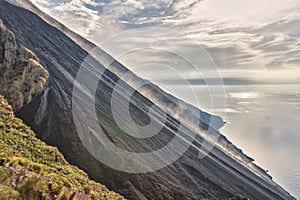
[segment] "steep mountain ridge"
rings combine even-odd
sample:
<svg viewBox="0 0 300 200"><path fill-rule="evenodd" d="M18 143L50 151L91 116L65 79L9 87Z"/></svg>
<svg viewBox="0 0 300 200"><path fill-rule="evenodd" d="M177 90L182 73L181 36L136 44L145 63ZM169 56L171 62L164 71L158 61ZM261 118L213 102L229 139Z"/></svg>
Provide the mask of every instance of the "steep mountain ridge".
<svg viewBox="0 0 300 200"><path fill-rule="evenodd" d="M96 47L96 45L95 45L86 39L77 34L70 30L65 26L49 16L38 8L29 0L4 0L14 5L15 5L31 11L36 14L43 19L43 20L64 33L66 35L74 41L82 48L87 51L91 51L92 49Z"/></svg>
<svg viewBox="0 0 300 200"><path fill-rule="evenodd" d="M34 129L43 140L58 147L64 154L68 160L83 169L95 180L99 180L109 187L132 199L199 199L203 198L216 199L224 199L238 193L254 199L294 199L289 194L271 180L265 172L251 163L251 159L244 155L224 137L220 137L218 146L206 157L198 160L197 146L191 146L183 156L170 166L152 173L136 174L130 174L111 169L95 159L82 144L75 128L71 111L71 102L73 82L79 68L88 54L76 43L76 39L72 40L56 29L57 25L51 26L43 21L38 15L19 7L14 6L4 1L0 1L0 17L8 28L15 33L17 41L35 52L49 72L49 79L43 92L39 94L28 104L23 107L16 113ZM157 144L166 144L164 137L152 138L147 142L124 136L111 117L110 98L113 85L117 82L126 68L116 61L110 66L106 66L105 59L101 62L95 63L95 67L108 68L98 85L97 96L101 101L96 102L97 113L101 124L109 135L122 143L128 144L126 148L130 150L139 149L150 149L157 148ZM134 101L139 101L144 107L149 107L149 101L140 91L133 96ZM200 144L208 128L205 121L199 124L201 135L196 136L195 143ZM163 129L161 135L173 135L174 133L168 129ZM173 97L165 95L166 99L165 104L169 104L169 100L174 101ZM126 89L130 87L127 83L122 82L122 87ZM148 86L153 91L160 91L150 84ZM142 116L145 114L136 108L135 112ZM83 121L87 127L91 127L90 121ZM226 151L231 149L236 156L232 156ZM170 116L170 120L175 121L174 117ZM219 133L215 130L211 130L215 134ZM108 54L103 54L106 59ZM188 130L194 130L191 126ZM122 71L119 75L117 70ZM249 169L248 165L254 167Z"/></svg>

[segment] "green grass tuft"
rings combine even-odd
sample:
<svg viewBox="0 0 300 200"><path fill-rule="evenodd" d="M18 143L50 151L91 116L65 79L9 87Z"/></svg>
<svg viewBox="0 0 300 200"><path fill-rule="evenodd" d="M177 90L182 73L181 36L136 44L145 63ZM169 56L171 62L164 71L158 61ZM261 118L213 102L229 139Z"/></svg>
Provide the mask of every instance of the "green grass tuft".
<svg viewBox="0 0 300 200"><path fill-rule="evenodd" d="M55 147L51 147L35 137L34 132L19 119L14 117L12 108L2 96L0 96L0 184L0 199L28 199L32 200L39 199L125 199L117 193L108 190L105 186L90 180L86 173L76 167L71 165L66 161L61 153Z"/></svg>

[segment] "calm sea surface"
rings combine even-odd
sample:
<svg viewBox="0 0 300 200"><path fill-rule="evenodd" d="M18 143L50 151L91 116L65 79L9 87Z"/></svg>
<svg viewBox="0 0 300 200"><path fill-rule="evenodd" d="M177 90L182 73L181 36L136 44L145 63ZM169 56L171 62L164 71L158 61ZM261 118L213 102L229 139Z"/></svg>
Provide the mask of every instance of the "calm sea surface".
<svg viewBox="0 0 300 200"><path fill-rule="evenodd" d="M216 114L220 114L227 122L226 126L220 130L227 138L244 151L248 155L253 158L258 165L268 170L273 179L287 190L298 199L300 199L300 103L300 85L246 85L238 86L225 86L226 103L225 114L221 104L212 108L210 95L206 86L192 86L195 96L191 95L190 89L182 86L169 86L165 89L184 100L195 105L196 103L195 99L198 99L198 106L202 109ZM214 102L216 102L219 94L211 94L215 95Z"/></svg>

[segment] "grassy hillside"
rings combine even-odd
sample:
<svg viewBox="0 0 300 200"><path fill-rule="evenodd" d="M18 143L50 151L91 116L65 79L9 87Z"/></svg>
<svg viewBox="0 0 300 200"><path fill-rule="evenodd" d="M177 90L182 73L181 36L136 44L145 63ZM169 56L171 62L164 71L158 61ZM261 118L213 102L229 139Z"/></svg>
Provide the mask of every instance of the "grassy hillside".
<svg viewBox="0 0 300 200"><path fill-rule="evenodd" d="M125 199L117 193L108 190L105 186L91 181L85 173L76 167L71 165L66 161L61 153L55 148L47 145L43 142L36 138L32 130L19 119L14 117L12 108L4 98L0 95L0 199L28 199L32 200L37 199Z"/></svg>

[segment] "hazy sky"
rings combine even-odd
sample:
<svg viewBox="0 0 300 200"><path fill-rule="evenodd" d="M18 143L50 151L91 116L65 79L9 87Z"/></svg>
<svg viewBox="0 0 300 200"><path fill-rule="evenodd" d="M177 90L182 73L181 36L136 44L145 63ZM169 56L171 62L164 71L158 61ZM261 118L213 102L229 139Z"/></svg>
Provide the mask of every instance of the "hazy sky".
<svg viewBox="0 0 300 200"><path fill-rule="evenodd" d="M219 68L224 77L243 77L253 80L261 79L271 81L296 82L300 83L300 0L294 0L179 0L101 0L31 0L40 8L78 33L98 44L110 37L125 30L156 26L170 28L183 34L203 45ZM130 59L137 58L128 56L120 60L130 66ZM137 54L142 58L148 56L157 57L157 52L149 54Z"/></svg>

